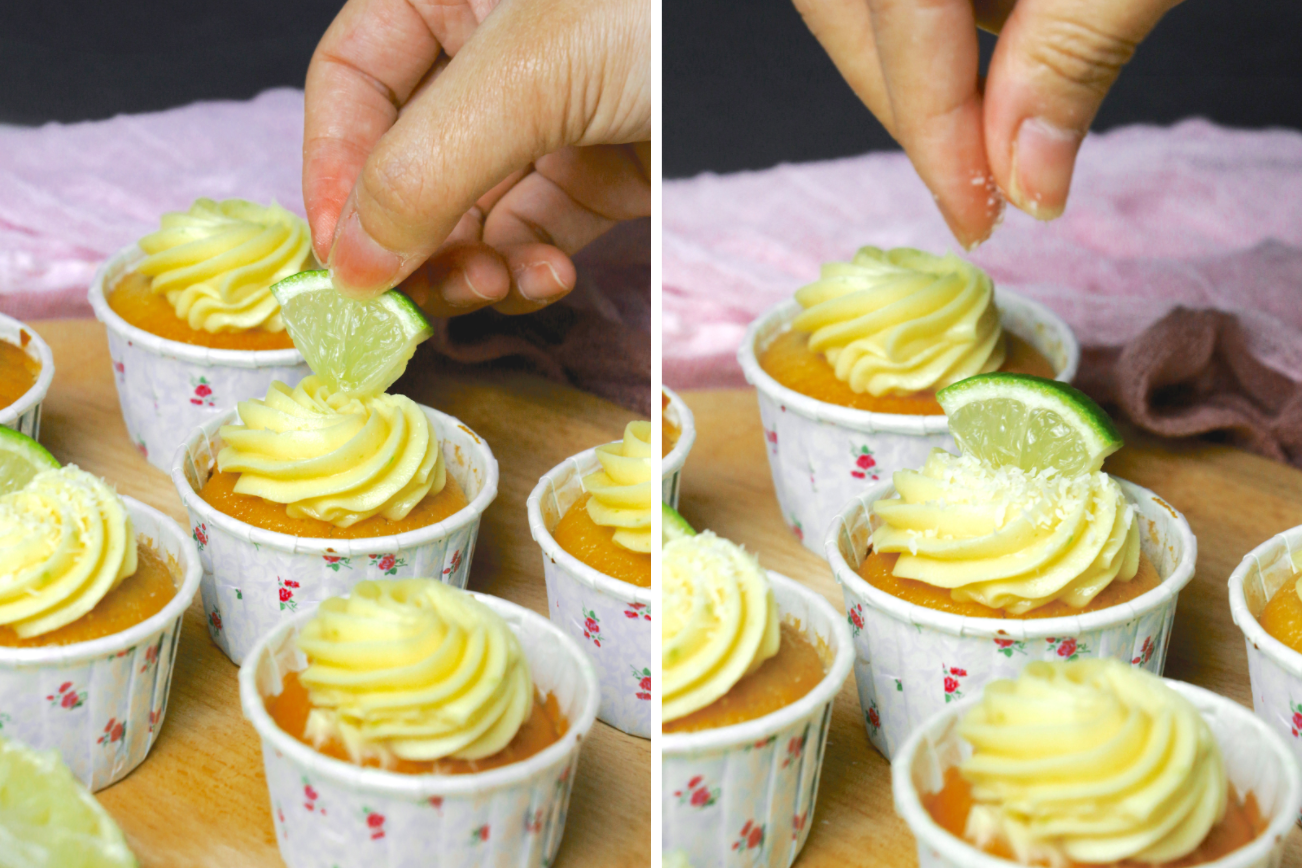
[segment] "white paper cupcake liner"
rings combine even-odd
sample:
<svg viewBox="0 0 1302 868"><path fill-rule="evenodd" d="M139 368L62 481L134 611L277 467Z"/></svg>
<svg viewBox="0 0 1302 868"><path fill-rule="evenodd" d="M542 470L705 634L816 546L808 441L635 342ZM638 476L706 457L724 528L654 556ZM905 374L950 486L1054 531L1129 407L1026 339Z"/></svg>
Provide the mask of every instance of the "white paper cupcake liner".
<svg viewBox="0 0 1302 868"><path fill-rule="evenodd" d="M272 381L280 381L292 386L312 372L296 349L254 351L214 349L161 338L127 323L111 309L106 299L118 280L142 261L144 252L133 244L114 255L99 268L87 294L97 319L105 324L122 414L133 444L150 463L167 472L176 449L190 434L193 429L226 412L241 400L264 397Z"/></svg>
<svg viewBox="0 0 1302 868"><path fill-rule="evenodd" d="M1184 517L1149 490L1120 479L1116 480L1138 513L1142 551L1149 558L1163 582L1156 588L1124 604L1079 615L1038 619L993 619L965 617L912 604L870 585L857 574L877 522L870 509L875 500L895 495L892 483L883 481L850 501L836 518L825 539L826 556L843 590L848 621L856 649L855 674L869 741L886 757L894 758L906 738L924 722L952 702L976 692L992 680L1015 677L1029 661L1105 657L1118 658L1161 675L1179 592L1193 578L1197 543Z"/></svg>
<svg viewBox="0 0 1302 868"><path fill-rule="evenodd" d="M813 399L780 385L759 366L757 351L786 329L802 308L792 299L775 306L748 327L737 355L747 381L756 387L771 470L779 504L786 523L806 547L821 555L821 539L836 513L848 499L879 481L889 479L895 470L920 467L934 447L955 451L954 441L948 431L946 417L877 413L846 408ZM1060 381L1070 382L1079 364L1079 346L1069 327L1047 308L1001 288L995 293L1004 329L1029 342L1052 363Z"/></svg>
<svg viewBox="0 0 1302 868"><path fill-rule="evenodd" d="M683 864L698 868L745 866L749 868L785 868L795 861L813 824L818 785L834 701L852 667L853 649L849 632L839 615L821 595L782 575L768 572L783 623L796 625L815 646L825 646L832 656L826 677L808 694L787 707L753 721L701 732L669 734L662 736L662 850L666 864Z"/></svg>
<svg viewBox="0 0 1302 868"><path fill-rule="evenodd" d="M696 432L693 413L675 392L665 386L662 391L669 399L669 404L664 409L665 418L679 430L679 437L674 447L662 460L662 502L676 508L678 507L681 472L695 440Z"/></svg>
<svg viewBox="0 0 1302 868"><path fill-rule="evenodd" d="M0 339L23 348L26 354L40 364L40 370L35 384L14 403L0 409L0 425L14 429L34 439L39 439L42 403L50 387L55 371L53 356L49 347L34 330L16 319L0 314ZM24 331L30 337L25 347L21 344Z"/></svg>
<svg viewBox="0 0 1302 868"><path fill-rule="evenodd" d="M1165 683L1190 701L1208 723L1225 759L1228 778L1241 797L1253 792L1264 816L1271 818L1267 829L1250 843L1217 860L1200 864L1200 868L1274 868L1280 864L1288 833L1302 801L1302 776L1285 740L1235 702L1198 687L1169 679ZM958 720L975 702L976 696L938 712L911 734L892 766L892 787L897 813L904 819L917 840L920 868L1018 868L1018 863L987 854L939 827L921 804L920 793L935 793L942 788L944 771L969 757L972 749L958 735Z"/></svg>
<svg viewBox="0 0 1302 868"><path fill-rule="evenodd" d="M563 550L550 533L565 513L584 493L582 477L601 469L594 448L567 459L542 477L526 501L531 535L541 548L550 617L553 623L582 647L595 667L601 689L600 720L627 733L644 738L651 737L652 621L651 589L638 587L603 574Z"/></svg>
<svg viewBox="0 0 1302 868"><path fill-rule="evenodd" d="M192 534L203 566L202 596L210 637L234 663L240 664L258 638L294 615L298 609L347 592L364 579L433 577L460 588L466 587L481 515L497 495L499 467L487 443L453 416L421 406L439 436L448 474L461 485L469 505L441 522L402 534L360 539L301 538L257 528L217 511L197 494L209 478L222 445L218 429L239 419L234 408L193 431L174 455L171 477L189 514Z"/></svg>
<svg viewBox="0 0 1302 868"><path fill-rule="evenodd" d="M180 568L177 594L161 611L122 633L72 645L33 648L0 648L0 733L39 749L57 749L76 777L95 792L125 777L145 759L163 723L183 615L199 586L201 571L195 546L176 522L156 510L129 497L124 497L136 534L166 558L170 556Z"/></svg>
<svg viewBox="0 0 1302 868"><path fill-rule="evenodd" d="M1299 577L1292 555L1302 551L1302 527L1296 527L1271 538L1246 555L1228 580L1231 613L1235 623L1244 634L1254 709L1257 716L1286 742L1293 756L1302 762L1302 656L1265 632L1257 619L1273 595L1284 585L1292 586ZM1297 821L1302 825L1302 814Z"/></svg>
<svg viewBox="0 0 1302 868"><path fill-rule="evenodd" d="M538 691L554 694L570 726L564 737L526 761L471 775L407 775L363 768L322 755L278 728L265 709L265 698L279 692L285 670L302 670L307 662L292 642L312 612L300 612L258 642L239 674L242 709L260 736L276 835L282 857L290 868L331 868L344 865L371 868L454 868L550 866L562 837L570 793L582 743L595 719L599 689L593 668L576 644L540 615L489 595L474 595L505 618L520 638Z"/></svg>

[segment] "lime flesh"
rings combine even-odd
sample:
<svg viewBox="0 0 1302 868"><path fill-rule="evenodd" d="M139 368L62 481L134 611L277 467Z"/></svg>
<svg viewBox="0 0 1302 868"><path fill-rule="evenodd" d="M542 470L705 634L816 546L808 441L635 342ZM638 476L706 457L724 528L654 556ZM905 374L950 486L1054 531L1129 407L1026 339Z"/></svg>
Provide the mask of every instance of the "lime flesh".
<svg viewBox="0 0 1302 868"><path fill-rule="evenodd" d="M1015 466L1029 472L1051 469L1070 475L1100 470L1105 458L1123 446L1121 437L1111 419L1091 398L1067 384L1030 375L991 373L968 378L939 391L936 398L947 414L949 427L961 451L994 467Z"/></svg>
<svg viewBox="0 0 1302 868"><path fill-rule="evenodd" d="M10 428L0 426L0 495L19 490L26 486L35 475L47 469L56 469L61 465L51 454L35 440Z"/></svg>
<svg viewBox="0 0 1302 868"><path fill-rule="evenodd" d="M36 751L16 741L0 738L0 868L138 868L138 863L119 828L100 804L74 776L55 751Z"/></svg>
<svg viewBox="0 0 1302 868"><path fill-rule="evenodd" d="M349 395L380 394L401 376L417 345L432 335L432 327L418 307L402 292L392 289L371 300L361 302L344 297L334 289L328 270L301 272L274 285L271 290L280 305L283 319L294 344L314 372L330 386Z"/></svg>
<svg viewBox="0 0 1302 868"><path fill-rule="evenodd" d="M667 504L662 504L662 546L678 539L696 535L696 531L681 514Z"/></svg>

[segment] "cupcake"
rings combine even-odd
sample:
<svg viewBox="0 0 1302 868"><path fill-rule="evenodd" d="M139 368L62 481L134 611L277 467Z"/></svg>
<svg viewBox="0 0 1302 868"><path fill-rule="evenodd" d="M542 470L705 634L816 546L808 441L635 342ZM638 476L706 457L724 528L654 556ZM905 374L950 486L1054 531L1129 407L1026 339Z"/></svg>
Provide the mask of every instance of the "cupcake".
<svg viewBox="0 0 1302 868"><path fill-rule="evenodd" d="M274 204L267 207L236 199L221 202L199 198L188 211L164 214L159 230L116 254L98 270L88 295L97 318L106 324L118 393L129 435L143 455L154 465L167 471L175 449L195 427L225 412L239 400L263 395L273 380L293 384L310 373L286 331L270 287L286 277L315 266L307 222Z"/></svg>
<svg viewBox="0 0 1302 868"><path fill-rule="evenodd" d="M677 394L665 387L662 391L662 502L676 508L678 504L682 468L694 443L696 434L693 413Z"/></svg>
<svg viewBox="0 0 1302 868"><path fill-rule="evenodd" d="M42 402L51 384L54 372L53 356L47 344L32 330L19 321L0 314L0 425L14 429L34 439L39 437Z"/></svg>
<svg viewBox="0 0 1302 868"><path fill-rule="evenodd" d="M456 587L466 586L481 514L496 496L499 469L487 444L457 419L395 394L350 395L331 387L314 374L293 387L274 381L263 398L247 400L195 430L175 453L171 475L188 513L205 572L201 589L211 637L236 664L242 661L257 638L303 607L343 593L365 578L435 576Z"/></svg>
<svg viewBox="0 0 1302 868"><path fill-rule="evenodd" d="M648 738L651 730L651 522L653 465L650 422L636 421L627 424L623 439L574 455L544 475L526 501L531 534L542 550L549 613L553 622L582 646L595 665L601 687L600 720L631 734Z"/></svg>
<svg viewBox="0 0 1302 868"><path fill-rule="evenodd" d="M906 248L887 251L865 246L850 263L827 263L819 280L799 290L793 300L779 304L749 326L737 355L747 381L756 387L777 497L786 521L805 545L816 552L822 535L844 501L897 469L919 466L932 448L953 448L942 411L934 396L938 389L982 372L1007 371L1071 380L1080 352L1070 329L1046 308L1002 289L996 294L987 274L952 255L941 257Z"/></svg>
<svg viewBox="0 0 1302 868"><path fill-rule="evenodd" d="M992 681L981 697L941 710L908 739L891 770L896 808L917 838L920 864L969 868L1008 868L1019 865L1135 865L1240 868L1278 864L1302 795L1298 766L1280 737L1234 702L1197 687L1168 680L1114 660L1091 660L1065 664L1033 663L1013 681Z"/></svg>
<svg viewBox="0 0 1302 868"><path fill-rule="evenodd" d="M1244 634L1254 709L1266 726L1284 738L1294 756L1302 762L1302 593L1299 589L1302 573L1302 526L1278 534L1248 553L1229 577L1230 610L1235 623Z"/></svg>
<svg viewBox="0 0 1302 868"><path fill-rule="evenodd" d="M789 866L800 852L811 828L833 701L850 671L854 649L844 621L820 595L785 577L761 569L755 556L707 531L672 539L662 551L662 848L666 864L689 864L698 868L731 864L738 858L769 866Z"/></svg>
<svg viewBox="0 0 1302 868"><path fill-rule="evenodd" d="M598 690L592 666L574 643L540 616L501 599L466 592L432 579L362 581L347 598L332 598L280 625L258 642L240 672L242 707L261 739L277 842L289 868L328 868L333 865L548 865L559 847L581 743L594 721Z"/></svg>
<svg viewBox="0 0 1302 868"><path fill-rule="evenodd" d="M95 791L125 777L146 758L164 719L182 616L197 590L201 572L193 543L170 518L130 498L119 497L104 481L73 466L53 466L34 475L22 489L0 496L0 722L6 735L39 749L57 749L76 777Z"/></svg>
<svg viewBox="0 0 1302 868"><path fill-rule="evenodd" d="M856 678L869 739L886 757L894 757L907 735L946 705L999 678L1013 677L1031 661L1113 657L1161 673L1178 595L1193 575L1197 544L1184 518L1153 493L1101 471L1103 458L1121 446L1120 438L1102 410L1084 395L1060 383L996 374L972 378L941 393L963 454L934 450L919 470L901 470L847 503L827 533L825 553L842 588L856 649Z"/></svg>

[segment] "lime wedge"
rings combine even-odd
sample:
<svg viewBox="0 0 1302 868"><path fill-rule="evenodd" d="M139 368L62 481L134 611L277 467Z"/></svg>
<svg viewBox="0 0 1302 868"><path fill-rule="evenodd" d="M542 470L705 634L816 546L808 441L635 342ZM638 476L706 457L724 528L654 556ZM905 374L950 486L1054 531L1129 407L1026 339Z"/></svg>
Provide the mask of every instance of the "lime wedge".
<svg viewBox="0 0 1302 868"><path fill-rule="evenodd" d="M49 469L56 469L61 465L51 454L35 440L10 428L0 426L0 496L23 488L37 473Z"/></svg>
<svg viewBox="0 0 1302 868"><path fill-rule="evenodd" d="M1101 469L1104 459L1122 446L1122 438L1108 415L1087 395L1064 383L1027 375L1003 373L991 373L971 377L940 390L936 398L948 416L948 425L961 451L995 467L1011 465L1027 471L1053 469L1069 476Z"/></svg>
<svg viewBox="0 0 1302 868"><path fill-rule="evenodd" d="M662 504L662 546L675 540L696 535L696 531L681 514L667 504Z"/></svg>
<svg viewBox="0 0 1302 868"><path fill-rule="evenodd" d="M139 865L118 826L93 796L74 776L55 751L36 751L16 741L0 739L0 866L66 866L70 868L126 868Z"/></svg>
<svg viewBox="0 0 1302 868"><path fill-rule="evenodd" d="M335 291L328 270L316 270L296 274L274 285L271 290L280 305L283 319L294 344L313 371L329 385L346 394L377 394L386 390L403 372L417 345L432 335L432 327L418 307L402 292L392 289L369 301L361 302L346 298Z"/></svg>

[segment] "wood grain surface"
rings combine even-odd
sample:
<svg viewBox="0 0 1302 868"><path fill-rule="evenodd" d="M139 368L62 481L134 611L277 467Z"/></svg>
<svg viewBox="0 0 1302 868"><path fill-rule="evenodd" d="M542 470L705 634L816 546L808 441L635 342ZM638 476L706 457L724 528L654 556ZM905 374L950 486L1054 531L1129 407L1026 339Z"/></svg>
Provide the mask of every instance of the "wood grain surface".
<svg viewBox="0 0 1302 868"><path fill-rule="evenodd" d="M1244 637L1231 620L1226 581L1245 553L1274 534L1302 523L1302 472L1228 447L1159 441L1127 431L1127 446L1108 461L1107 471L1153 490L1185 514L1199 542L1195 578L1180 595L1165 675L1204 686L1248 706L1251 702ZM751 389L681 393L696 417L697 439L683 471L680 510L692 524L745 544L766 566L820 591L843 613L843 598L826 562L802 546L784 525L774 494L755 396ZM893 809L888 762L869 745L852 676L836 700L812 832L797 864L798 868L851 865L916 866L915 840ZM1302 833L1293 828L1283 865L1302 866Z"/></svg>
<svg viewBox="0 0 1302 868"><path fill-rule="evenodd" d="M212 866L216 868L280 866L258 740L240 712L235 666L209 641L198 598L185 617L165 725L148 759L125 779L97 795L117 819L144 866ZM525 500L541 475L571 454L619 437L632 413L590 395L525 374L506 371L478 374L442 370L421 353L394 390L458 417L491 443L502 473L497 499L483 516L469 586L547 613L541 557L527 527ZM148 464L129 443L119 408L103 326L91 320L60 320L30 323L53 349L57 375L44 405L41 440L58 458L105 477L122 492L156 507L187 525L186 513L167 475ZM597 722L584 746L556 866L647 866L650 859L650 744Z"/></svg>

